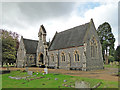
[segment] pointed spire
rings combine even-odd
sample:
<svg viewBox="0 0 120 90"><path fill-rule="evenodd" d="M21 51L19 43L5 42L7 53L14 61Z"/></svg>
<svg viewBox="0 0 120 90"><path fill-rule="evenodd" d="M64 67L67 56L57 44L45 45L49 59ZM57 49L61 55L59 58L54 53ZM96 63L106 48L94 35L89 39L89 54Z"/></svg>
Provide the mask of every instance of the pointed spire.
<svg viewBox="0 0 120 90"><path fill-rule="evenodd" d="M42 29L45 34L46 32L46 31L43 25L44 24L40 25L40 29Z"/></svg>
<svg viewBox="0 0 120 90"><path fill-rule="evenodd" d="M49 41L50 43L50 39L49 37Z"/></svg>
<svg viewBox="0 0 120 90"><path fill-rule="evenodd" d="M92 19L91 17L90 22L93 22L93 18Z"/></svg>
<svg viewBox="0 0 120 90"><path fill-rule="evenodd" d="M21 36L21 39L23 39L23 36Z"/></svg>
<svg viewBox="0 0 120 90"><path fill-rule="evenodd" d="M55 34L59 33L57 32L57 30Z"/></svg>

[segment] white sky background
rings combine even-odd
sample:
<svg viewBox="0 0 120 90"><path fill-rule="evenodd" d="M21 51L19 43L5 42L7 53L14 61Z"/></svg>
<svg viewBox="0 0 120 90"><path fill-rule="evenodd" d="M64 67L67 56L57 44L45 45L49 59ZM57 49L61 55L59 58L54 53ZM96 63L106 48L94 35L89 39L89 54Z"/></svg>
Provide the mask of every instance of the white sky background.
<svg viewBox="0 0 120 90"><path fill-rule="evenodd" d="M89 22L92 17L96 27L96 29L97 29L99 25L103 24L104 22L108 22L111 26L112 27L112 31L116 39L115 45L115 49L117 47L118 43L118 0L104 0L104 2L99 2L99 0L95 0L98 2L91 2L87 0L86 1L76 2L34 2L2 2L2 7L0 7L0 13L0 17L2 17L2 25L0 22L0 27L1 29L5 29L10 31L16 32L21 35L25 38L38 40L38 32L41 24L43 24L47 32L47 41L52 40L53 37L56 31L58 32L63 31L70 28L83 24ZM25 0L21 0L23 1Z"/></svg>

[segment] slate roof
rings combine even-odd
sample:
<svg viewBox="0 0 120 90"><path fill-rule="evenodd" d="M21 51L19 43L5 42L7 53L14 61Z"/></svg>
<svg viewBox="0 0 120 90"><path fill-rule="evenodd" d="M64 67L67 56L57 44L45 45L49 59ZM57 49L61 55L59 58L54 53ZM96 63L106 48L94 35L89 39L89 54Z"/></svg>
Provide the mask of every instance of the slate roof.
<svg viewBox="0 0 120 90"><path fill-rule="evenodd" d="M57 50L61 49L66 48L77 46L83 45L84 42L83 41L85 34L89 26L89 23L87 23L82 25L66 30L55 34L55 35L53 39L49 48L49 50Z"/></svg>
<svg viewBox="0 0 120 90"><path fill-rule="evenodd" d="M38 41L36 40L32 40L23 38L24 46L25 44L26 53L29 54L35 54L37 50Z"/></svg>

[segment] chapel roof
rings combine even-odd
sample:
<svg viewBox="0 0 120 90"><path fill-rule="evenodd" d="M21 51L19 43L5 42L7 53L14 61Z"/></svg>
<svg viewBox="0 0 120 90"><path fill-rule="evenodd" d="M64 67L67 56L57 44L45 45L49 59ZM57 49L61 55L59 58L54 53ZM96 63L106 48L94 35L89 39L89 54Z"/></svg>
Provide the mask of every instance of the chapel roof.
<svg viewBox="0 0 120 90"><path fill-rule="evenodd" d="M23 42L25 46L26 52L28 54L35 54L37 50L38 41L36 40L32 40L23 38Z"/></svg>
<svg viewBox="0 0 120 90"><path fill-rule="evenodd" d="M90 23L88 23L78 26L72 28L58 33L56 31L56 33L52 41L51 42L51 46L50 44L49 50L57 50L65 48L73 47L83 45L84 43L84 41L83 40L87 30L88 30Z"/></svg>

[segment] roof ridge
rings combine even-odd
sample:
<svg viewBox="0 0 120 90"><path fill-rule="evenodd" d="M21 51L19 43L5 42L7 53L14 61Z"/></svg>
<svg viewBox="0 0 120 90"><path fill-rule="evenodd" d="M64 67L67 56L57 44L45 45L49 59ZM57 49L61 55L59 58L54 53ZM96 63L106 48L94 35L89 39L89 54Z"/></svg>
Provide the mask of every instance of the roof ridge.
<svg viewBox="0 0 120 90"><path fill-rule="evenodd" d="M63 31L57 33L57 34L62 33L66 31L68 31L78 27L86 25L90 23L89 21L88 23L87 23L80 25L67 29Z"/></svg>
<svg viewBox="0 0 120 90"><path fill-rule="evenodd" d="M35 41L40 41L38 40L28 39L24 38L22 39L26 40Z"/></svg>

